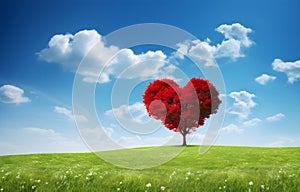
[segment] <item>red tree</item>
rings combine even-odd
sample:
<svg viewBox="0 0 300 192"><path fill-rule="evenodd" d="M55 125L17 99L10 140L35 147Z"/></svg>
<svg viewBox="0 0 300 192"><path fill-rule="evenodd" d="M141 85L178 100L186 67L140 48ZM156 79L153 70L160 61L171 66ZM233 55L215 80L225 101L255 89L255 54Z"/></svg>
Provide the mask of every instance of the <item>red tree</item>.
<svg viewBox="0 0 300 192"><path fill-rule="evenodd" d="M143 101L149 115L151 117L158 120L161 120L165 127L176 132L179 132L183 137L183 146L186 146L186 135L197 128L203 125L205 120L211 116L209 115L216 113L221 101L218 96L220 96L216 88L208 80L204 80L200 78L192 78L182 89L172 80L168 79L156 80L148 85L143 96Z"/></svg>

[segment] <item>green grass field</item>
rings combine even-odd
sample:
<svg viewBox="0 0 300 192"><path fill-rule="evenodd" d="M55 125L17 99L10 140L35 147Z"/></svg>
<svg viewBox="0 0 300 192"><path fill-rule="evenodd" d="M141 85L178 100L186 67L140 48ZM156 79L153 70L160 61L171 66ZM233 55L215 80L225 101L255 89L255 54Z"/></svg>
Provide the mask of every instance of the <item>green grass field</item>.
<svg viewBox="0 0 300 192"><path fill-rule="evenodd" d="M245 192L262 191L285 192L300 192L300 148L264 148L242 147L225 147L217 146L213 147L206 153L202 155L198 153L199 146L190 146L185 148L181 154L172 160L160 166L153 168L138 170L120 168L105 162L93 153L57 154L48 154L26 155L4 156L0 156L0 191L79 191L109 191L125 191L129 192L142 191L176 191L180 192L191 191L207 191L216 192L220 191ZM126 151L114 151L111 153L119 153L126 154ZM128 152L130 156L130 150Z"/></svg>

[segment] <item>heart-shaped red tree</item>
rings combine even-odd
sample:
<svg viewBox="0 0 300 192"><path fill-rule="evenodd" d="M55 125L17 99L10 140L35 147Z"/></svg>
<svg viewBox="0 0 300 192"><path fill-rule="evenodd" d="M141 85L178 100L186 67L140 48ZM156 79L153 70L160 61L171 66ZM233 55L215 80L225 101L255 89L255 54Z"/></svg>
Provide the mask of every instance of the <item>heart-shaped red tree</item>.
<svg viewBox="0 0 300 192"><path fill-rule="evenodd" d="M204 80L200 78L192 78L184 87L180 87L172 80L168 79L156 80L148 85L143 96L143 101L149 115L151 117L157 120L161 120L165 127L176 132L179 132L183 137L183 146L186 146L186 135L193 131L204 124L205 119L209 118L211 114L216 113L221 101L218 96L220 96L216 88L208 80Z"/></svg>

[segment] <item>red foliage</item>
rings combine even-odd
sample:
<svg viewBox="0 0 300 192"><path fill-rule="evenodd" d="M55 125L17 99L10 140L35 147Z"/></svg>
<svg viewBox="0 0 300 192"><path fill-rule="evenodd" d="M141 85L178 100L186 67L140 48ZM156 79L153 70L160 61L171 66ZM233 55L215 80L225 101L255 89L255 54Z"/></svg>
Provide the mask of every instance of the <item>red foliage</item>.
<svg viewBox="0 0 300 192"><path fill-rule="evenodd" d="M205 119L210 117L210 115L216 113L221 101L218 96L219 94L215 87L207 80L204 80L200 78L193 78L181 89L174 81L169 79L157 80L151 83L146 89L143 96L143 100L150 117L159 120L161 120L165 127L176 132L180 132L184 136L184 141L183 145L185 145L185 136L193 130L204 124Z"/></svg>

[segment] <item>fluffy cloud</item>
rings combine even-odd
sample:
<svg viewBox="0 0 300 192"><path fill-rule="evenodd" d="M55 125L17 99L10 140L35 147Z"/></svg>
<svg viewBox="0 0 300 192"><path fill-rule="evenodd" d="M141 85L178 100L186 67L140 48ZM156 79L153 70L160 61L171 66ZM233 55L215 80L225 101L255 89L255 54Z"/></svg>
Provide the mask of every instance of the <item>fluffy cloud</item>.
<svg viewBox="0 0 300 192"><path fill-rule="evenodd" d="M54 109L55 112L61 114L65 115L69 120L73 120L77 119L75 120L83 122L88 120L87 119L85 116L81 115L73 115L73 112L72 114L71 110L68 109L63 107L55 106Z"/></svg>
<svg viewBox="0 0 300 192"><path fill-rule="evenodd" d="M27 127L29 128L24 128L24 130L29 132L36 133L41 135L45 135L53 137L51 136L57 136L57 133L52 129L44 129L32 127Z"/></svg>
<svg viewBox="0 0 300 192"><path fill-rule="evenodd" d="M243 131L244 130L240 128L234 124L229 124L229 125L224 127L220 129L221 132L230 133L242 133Z"/></svg>
<svg viewBox="0 0 300 192"><path fill-rule="evenodd" d="M214 45L210 45L211 41L208 39L205 41L201 41L197 40L193 41L188 41L181 43L177 44L178 47L177 52L175 55L179 58L183 58L183 54L187 55L200 64L204 64L204 66L216 66L215 58L229 58L233 60L244 56L242 49L250 47L254 43L248 38L248 33L251 33L253 31L249 28L247 28L242 25L238 23L233 23L235 24L229 25L224 24L218 27L216 31L221 33L224 35L224 39L220 44Z"/></svg>
<svg viewBox="0 0 300 192"><path fill-rule="evenodd" d="M285 118L285 115L281 113L279 113L277 114L266 118L267 121L277 121L283 118L284 116Z"/></svg>
<svg viewBox="0 0 300 192"><path fill-rule="evenodd" d="M293 62L285 62L280 59L275 59L272 64L273 68L273 70L280 72L282 72L286 74L288 78L288 82L291 83L293 83L299 79L300 79L300 60Z"/></svg>
<svg viewBox="0 0 300 192"><path fill-rule="evenodd" d="M252 29L244 27L244 26L238 23L235 23L231 25L224 24L218 27L216 30L217 31L221 33L226 37L224 38L229 40L232 39L238 40L241 44L243 46L248 47L252 45L254 43L249 39L248 34L252 32Z"/></svg>
<svg viewBox="0 0 300 192"><path fill-rule="evenodd" d="M200 64L204 64L204 66L216 66L216 64L214 58L214 52L216 51L216 47L209 44L209 40L208 42L204 42L197 40L193 40L195 41L185 41L187 42L177 44L178 48L178 51L175 56L176 56L182 59L183 57L183 55L187 55Z"/></svg>
<svg viewBox="0 0 300 192"><path fill-rule="evenodd" d="M37 53L40 59L45 61L62 65L66 70L75 72L81 61L85 62L81 71L77 72L83 77L84 82L92 82L105 83L110 81L112 77L130 79L134 78L143 79L169 78L178 79L174 77L175 66L167 62L169 58L161 51L149 51L145 53L136 54L130 49L124 49L120 50L117 46L112 45L108 46L101 35L95 30L83 30L73 34L58 34L53 36L50 40L47 47ZM252 30L243 26L238 23L230 25L221 25L216 30L224 35L224 39L221 44L211 45L209 38L205 41L187 41L178 44L178 50L174 55L182 59L184 53L196 61L207 66L216 66L215 59L225 57L233 59L243 56L242 52L242 48L248 47L253 43L247 36ZM104 69L99 76L99 69ZM126 69L126 74L120 75Z"/></svg>
<svg viewBox="0 0 300 192"><path fill-rule="evenodd" d="M241 53L241 42L235 39L227 39L229 40L225 40L220 44L218 44L216 48L216 52L214 54L215 57L218 58L230 58L233 60L237 59L237 58L245 56Z"/></svg>
<svg viewBox="0 0 300 192"><path fill-rule="evenodd" d="M64 34L66 35L60 34L54 35L50 40L48 44L48 48L41 50L38 54L39 58L48 62L52 62L61 64L65 68L69 70L75 71L81 60L89 51L92 48L98 43L102 43L101 35L96 32L98 31L92 30L82 30L74 35L70 34ZM109 47L107 49L103 44L103 51L107 51L110 52Z"/></svg>
<svg viewBox="0 0 300 192"><path fill-rule="evenodd" d="M98 32L94 30L83 30L74 35L70 34L62 34L54 35L48 43L48 47L40 51L38 55L40 59L48 62L52 62L60 64L67 70L75 72L81 61L85 61L84 66L78 73L83 76L83 80L86 82L94 82L105 83L110 81L112 77L129 79L136 78L142 79L153 78L165 75L172 77L172 73L174 70L174 65L167 64L166 60L167 56L161 51L149 51L145 53L136 54L130 49L124 49L120 50L117 46L108 46ZM128 72L121 76L119 75L126 69ZM99 69L103 69L100 76L98 73Z"/></svg>
<svg viewBox="0 0 300 192"><path fill-rule="evenodd" d="M21 89L21 88L11 85L2 85L4 86L0 87L0 101L4 103L8 103L17 104L30 102L30 100L29 98L24 96L24 90Z"/></svg>
<svg viewBox="0 0 300 192"><path fill-rule="evenodd" d="M175 69L176 68L172 65L166 63L167 56L160 50L156 51L147 51L146 53L136 54L130 49L122 49L119 53L111 62L105 73L113 76L117 76L118 78L127 79L139 79L160 78L163 76L171 76Z"/></svg>
<svg viewBox="0 0 300 192"><path fill-rule="evenodd" d="M121 136L117 142L118 144L122 146L131 148L134 147L139 147L144 146L144 144L141 137L137 135L133 136Z"/></svg>
<svg viewBox="0 0 300 192"><path fill-rule="evenodd" d="M256 96L246 91L241 91L239 92L231 92L229 95L230 97L234 99L234 101L233 105L229 111L229 113L237 115L240 119L246 119L249 115L251 112L251 108L252 108L257 105L256 104L253 100L253 98Z"/></svg>
<svg viewBox="0 0 300 192"><path fill-rule="evenodd" d="M133 122L135 122L142 123L148 115L144 105L140 102L137 102L133 104L128 106L126 105L121 105L120 107L116 108L114 108L105 112L105 115L111 116L115 115L117 119L121 120L119 121L125 120L129 120Z"/></svg>
<svg viewBox="0 0 300 192"><path fill-rule="evenodd" d="M113 128L109 127L97 127L93 128L80 128L80 133L82 138L89 147L91 149L94 151L101 151L118 149L122 148L119 146L114 142L113 142L111 138L115 131Z"/></svg>
<svg viewBox="0 0 300 192"><path fill-rule="evenodd" d="M231 25L224 24L219 27L215 30L221 33L225 36L225 38L222 42L222 43L217 45L217 48L215 53L215 57L217 58L226 57L230 58L234 60L240 57L242 57L245 55L242 53L242 49L250 47L253 43L250 39L249 40L248 34L252 32L252 29L244 27L244 26L238 23L235 23Z"/></svg>
<svg viewBox="0 0 300 192"><path fill-rule="evenodd" d="M269 144L270 147L284 147L297 146L298 148L300 140L298 138L296 139L297 138L285 137L280 137L275 139L277 140Z"/></svg>
<svg viewBox="0 0 300 192"><path fill-rule="evenodd" d="M243 122L243 125L247 127L254 126L263 120L259 119L260 118L253 118L253 119Z"/></svg>
<svg viewBox="0 0 300 192"><path fill-rule="evenodd" d="M255 81L260 84L262 85L266 85L269 81L272 81L276 79L276 77L275 76L271 76L266 74L262 74L262 75L256 78Z"/></svg>
<svg viewBox="0 0 300 192"><path fill-rule="evenodd" d="M71 111L63 107L55 106L54 109L55 112L58 113L62 114L69 118L69 119L73 119L73 115Z"/></svg>
<svg viewBox="0 0 300 192"><path fill-rule="evenodd" d="M26 127L28 128L23 128L24 133L23 134L22 139L20 142L21 146L19 150L22 150L22 153L26 153L57 152L72 152L87 151L87 149L84 145L82 141L79 137L72 138L66 137L64 136L52 129L47 129L35 127Z"/></svg>

